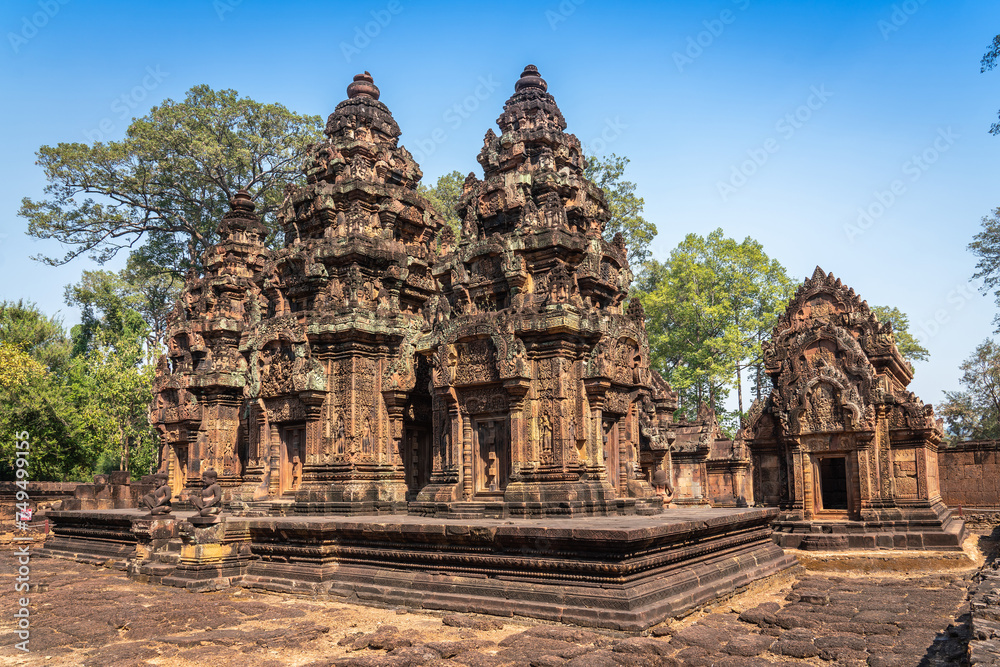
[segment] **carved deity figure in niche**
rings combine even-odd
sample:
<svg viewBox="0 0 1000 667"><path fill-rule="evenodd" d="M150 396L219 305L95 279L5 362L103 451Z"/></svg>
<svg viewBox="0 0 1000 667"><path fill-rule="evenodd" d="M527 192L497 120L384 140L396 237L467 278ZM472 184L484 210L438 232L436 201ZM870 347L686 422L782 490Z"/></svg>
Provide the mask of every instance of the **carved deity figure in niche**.
<svg viewBox="0 0 1000 667"><path fill-rule="evenodd" d="M439 451L435 454L440 457L441 465L446 468L450 463L451 453L451 442L450 421L446 415L443 415L440 424L440 438L438 442Z"/></svg>
<svg viewBox="0 0 1000 667"><path fill-rule="evenodd" d="M340 455L346 454L347 452L344 421L342 416L338 411L335 416L333 438L334 442L334 450L335 454Z"/></svg>
<svg viewBox="0 0 1000 667"><path fill-rule="evenodd" d="M499 491L498 478L497 429L495 422L491 421L479 425L480 455L483 467L483 485L485 489L491 492Z"/></svg>
<svg viewBox="0 0 1000 667"><path fill-rule="evenodd" d="M552 440L553 436L553 432L551 420L547 411L542 413L540 420L540 432L542 453L551 454L553 449L553 444Z"/></svg>
<svg viewBox="0 0 1000 667"><path fill-rule="evenodd" d="M548 289L549 293L548 298L549 303L564 303L569 300L571 281L564 265L560 263L550 273L548 279Z"/></svg>
<svg viewBox="0 0 1000 667"><path fill-rule="evenodd" d="M296 490L301 486L302 476L302 468L303 464L299 453L297 450L292 456L291 462L292 468L291 479L292 477L291 486L292 490Z"/></svg>
<svg viewBox="0 0 1000 667"><path fill-rule="evenodd" d="M836 420L834 412L836 408L835 392L831 386L821 382L816 385L806 392L803 413L810 430L817 431L831 430L836 427Z"/></svg>
<svg viewBox="0 0 1000 667"><path fill-rule="evenodd" d="M344 305L344 292L340 280L335 276L330 278L327 288L327 293L330 304L336 309L341 309Z"/></svg>
<svg viewBox="0 0 1000 667"><path fill-rule="evenodd" d="M372 427L370 418L366 416L363 423L363 427L361 448L364 455L369 456L373 454L373 440Z"/></svg>

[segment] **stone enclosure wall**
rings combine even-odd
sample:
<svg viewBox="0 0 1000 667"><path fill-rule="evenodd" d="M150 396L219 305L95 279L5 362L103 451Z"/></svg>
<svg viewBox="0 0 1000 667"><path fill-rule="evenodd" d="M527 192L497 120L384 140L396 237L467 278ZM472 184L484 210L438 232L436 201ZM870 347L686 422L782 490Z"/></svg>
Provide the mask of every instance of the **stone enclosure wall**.
<svg viewBox="0 0 1000 667"><path fill-rule="evenodd" d="M968 441L948 447L942 445L938 453L939 476L942 500L950 507L977 508L1000 508L1000 441Z"/></svg>

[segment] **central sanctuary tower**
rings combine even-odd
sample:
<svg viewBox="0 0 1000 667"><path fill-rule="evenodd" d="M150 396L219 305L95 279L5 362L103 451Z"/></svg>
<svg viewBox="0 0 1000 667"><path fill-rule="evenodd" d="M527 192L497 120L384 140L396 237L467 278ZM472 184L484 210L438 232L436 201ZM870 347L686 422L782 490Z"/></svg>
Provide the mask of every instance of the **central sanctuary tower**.
<svg viewBox="0 0 1000 667"><path fill-rule="evenodd" d="M498 120L501 136L488 129L478 160L485 172L482 182L471 173L465 182L457 212L463 224L457 245L446 229L432 273L440 288L429 334L422 339L420 352L432 358L433 440L430 481L411 505L411 512L469 515L536 515L588 513L654 513L663 505L647 482L655 469L665 466L668 430L677 396L650 367L643 309L637 299L623 305L632 277L621 235L608 242L602 236L609 213L602 190L584 176L585 160L579 139L565 132L566 122L535 66L528 65ZM640 448L655 453L645 473L640 467Z"/></svg>

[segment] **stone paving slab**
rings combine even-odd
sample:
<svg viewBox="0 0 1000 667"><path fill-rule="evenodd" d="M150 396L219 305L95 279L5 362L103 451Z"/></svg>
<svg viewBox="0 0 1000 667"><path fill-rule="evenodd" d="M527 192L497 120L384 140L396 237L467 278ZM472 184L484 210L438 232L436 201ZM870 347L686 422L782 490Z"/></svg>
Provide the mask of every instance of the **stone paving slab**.
<svg viewBox="0 0 1000 667"><path fill-rule="evenodd" d="M135 583L116 571L58 559L31 557L31 654L16 651L12 620L16 602L13 592L16 562L8 552L0 555L0 559L0 663L15 665L172 666L211 665L340 667L391 666L550 666L713 665L720 667L752 667L772 665L966 665L969 578L953 573L875 578L804 574L782 588L754 591L711 612L656 627L641 635L473 615L421 613L403 609L374 609L320 599L251 592L239 589L203 594Z"/></svg>

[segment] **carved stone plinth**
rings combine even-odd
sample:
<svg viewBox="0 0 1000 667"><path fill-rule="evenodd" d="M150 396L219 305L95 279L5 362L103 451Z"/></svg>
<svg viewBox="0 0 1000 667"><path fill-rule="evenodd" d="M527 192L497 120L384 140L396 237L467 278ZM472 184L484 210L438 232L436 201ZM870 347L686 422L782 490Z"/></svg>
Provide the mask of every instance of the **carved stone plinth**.
<svg viewBox="0 0 1000 667"><path fill-rule="evenodd" d="M240 584L251 588L335 597L376 604L530 617L588 626L638 631L797 565L772 542L768 525L776 510L736 510L678 509L657 517L587 517L567 521L474 519L461 521L412 517L370 517L249 520L255 558Z"/></svg>
<svg viewBox="0 0 1000 667"><path fill-rule="evenodd" d="M156 524L162 527L173 525L172 519L161 522L149 520L145 512L138 510L86 510L82 511L50 511L47 515L51 522L52 535L45 543L42 553L100 565L110 562L115 569L126 570L129 559L135 556L138 537L133 531L133 521L143 520L146 525Z"/></svg>

